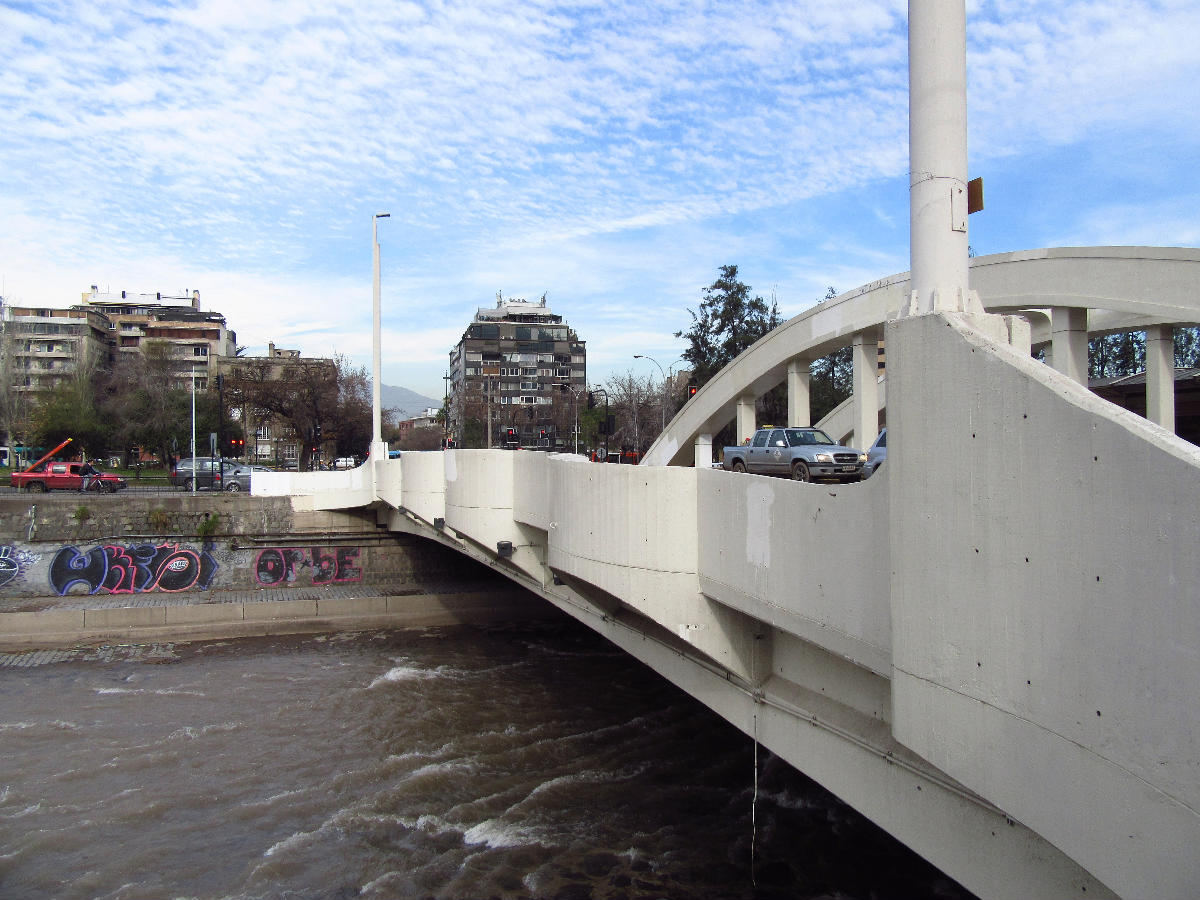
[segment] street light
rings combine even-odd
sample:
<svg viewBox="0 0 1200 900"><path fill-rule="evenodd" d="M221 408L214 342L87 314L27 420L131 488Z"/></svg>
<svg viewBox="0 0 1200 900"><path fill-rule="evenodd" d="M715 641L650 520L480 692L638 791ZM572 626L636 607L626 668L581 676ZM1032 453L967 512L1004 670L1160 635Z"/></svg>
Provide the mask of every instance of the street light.
<svg viewBox="0 0 1200 900"><path fill-rule="evenodd" d="M634 359L646 359L654 363L659 369L663 379L663 399L661 411L662 413L662 421L660 431L665 431L665 410L667 402L667 375L660 363L652 357L647 355L635 354Z"/></svg>
<svg viewBox="0 0 1200 900"><path fill-rule="evenodd" d="M373 268L373 371L372 416L373 435L372 444L372 459L387 458L386 450L376 452L382 443L381 390L381 326L380 249L378 241L378 219L390 217L390 213L380 213L374 215L372 220Z"/></svg>

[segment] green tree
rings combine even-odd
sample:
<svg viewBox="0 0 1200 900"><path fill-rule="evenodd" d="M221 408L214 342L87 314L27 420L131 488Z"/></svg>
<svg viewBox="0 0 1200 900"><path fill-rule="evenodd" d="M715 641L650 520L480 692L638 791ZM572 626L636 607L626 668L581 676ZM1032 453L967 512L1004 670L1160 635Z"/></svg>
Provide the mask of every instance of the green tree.
<svg viewBox="0 0 1200 900"><path fill-rule="evenodd" d="M1200 368L1200 327L1175 328L1175 366L1185 368Z"/></svg>
<svg viewBox="0 0 1200 900"><path fill-rule="evenodd" d="M102 455L107 449L112 428L110 423L97 407L93 383L94 371L82 365L71 377L63 379L49 391L33 411L31 425L36 441L49 448L69 437L74 440L69 452L80 452L92 456Z"/></svg>
<svg viewBox="0 0 1200 900"><path fill-rule="evenodd" d="M693 325L686 331L675 332L675 336L685 338L689 343L682 356L690 364L697 383L701 386L750 346L781 323L776 303L769 304L760 296L751 296L751 288L738 280L738 267L734 265L720 266L720 276L704 290L698 312L688 309Z"/></svg>
<svg viewBox="0 0 1200 900"><path fill-rule="evenodd" d="M1089 378L1100 378L1120 377L1135 374L1145 369L1145 333L1140 331L1133 331L1099 336L1089 340Z"/></svg>

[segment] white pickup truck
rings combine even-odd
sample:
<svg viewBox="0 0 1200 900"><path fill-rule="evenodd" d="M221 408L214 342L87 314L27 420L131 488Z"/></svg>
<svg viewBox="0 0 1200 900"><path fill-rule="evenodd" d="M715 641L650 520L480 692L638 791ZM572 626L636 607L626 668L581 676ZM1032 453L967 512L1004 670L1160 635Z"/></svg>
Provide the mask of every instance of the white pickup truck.
<svg viewBox="0 0 1200 900"><path fill-rule="evenodd" d="M820 429L765 427L757 430L748 444L724 447L723 468L731 471L784 476L806 483L815 479L834 479L844 482L856 482L861 480L867 454L856 449L839 445Z"/></svg>

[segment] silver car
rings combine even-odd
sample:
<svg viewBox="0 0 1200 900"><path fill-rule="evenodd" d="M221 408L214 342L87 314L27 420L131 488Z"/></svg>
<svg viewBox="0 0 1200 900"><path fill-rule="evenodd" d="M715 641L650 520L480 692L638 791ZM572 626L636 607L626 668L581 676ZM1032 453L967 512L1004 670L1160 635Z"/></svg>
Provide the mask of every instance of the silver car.
<svg viewBox="0 0 1200 900"><path fill-rule="evenodd" d="M863 469L862 477L865 479L871 475L885 462L887 455L886 443L887 433L886 427L881 432L869 450L867 456L867 461Z"/></svg>
<svg viewBox="0 0 1200 900"><path fill-rule="evenodd" d="M238 464L226 462L224 474L224 490L231 492L249 492L251 488L251 482L253 474L260 471L271 471L268 467L239 463Z"/></svg>

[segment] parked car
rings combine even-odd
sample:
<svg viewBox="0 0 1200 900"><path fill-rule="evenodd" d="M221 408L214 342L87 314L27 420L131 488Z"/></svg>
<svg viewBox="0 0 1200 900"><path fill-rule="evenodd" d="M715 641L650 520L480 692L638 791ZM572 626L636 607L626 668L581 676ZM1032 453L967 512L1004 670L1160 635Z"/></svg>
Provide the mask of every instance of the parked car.
<svg viewBox="0 0 1200 900"><path fill-rule="evenodd" d="M10 473L10 486L33 492L44 492L50 490L79 490L82 484L83 478L79 471L83 464L79 462L66 462L48 461L39 464L26 471ZM93 489L108 493L112 493L127 487L126 479L111 473L100 473L93 478L99 482Z"/></svg>
<svg viewBox="0 0 1200 900"><path fill-rule="evenodd" d="M220 460L212 458L189 458L179 460L169 477L170 484L191 492L194 482L196 490L209 489L221 490L223 485L220 469ZM235 464L227 461L225 467L227 471Z"/></svg>
<svg viewBox="0 0 1200 900"><path fill-rule="evenodd" d="M806 482L818 479L836 479L843 482L858 482L868 455L856 449L839 445L822 430L815 428L781 428L768 426L758 429L747 444L724 447L723 466L726 470L790 477L794 480Z"/></svg>
<svg viewBox="0 0 1200 900"><path fill-rule="evenodd" d="M223 477L223 489L228 492L249 492L251 488L252 477L255 472L268 472L273 470L265 466L240 463L231 463L227 461Z"/></svg>
<svg viewBox="0 0 1200 900"><path fill-rule="evenodd" d="M863 470L863 479L867 478L871 475L885 462L887 454L886 445L887 430L885 427L881 432L869 450L867 456L867 460Z"/></svg>

